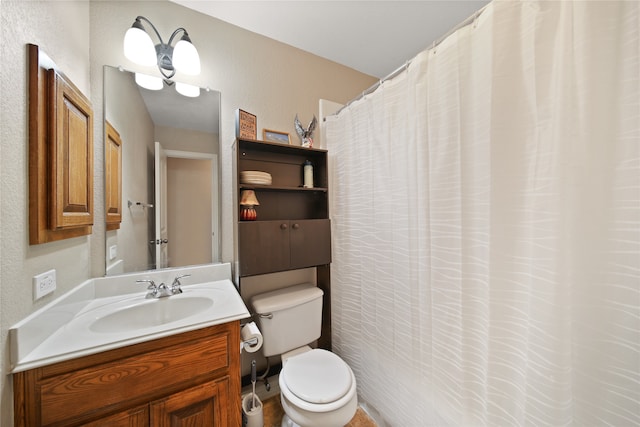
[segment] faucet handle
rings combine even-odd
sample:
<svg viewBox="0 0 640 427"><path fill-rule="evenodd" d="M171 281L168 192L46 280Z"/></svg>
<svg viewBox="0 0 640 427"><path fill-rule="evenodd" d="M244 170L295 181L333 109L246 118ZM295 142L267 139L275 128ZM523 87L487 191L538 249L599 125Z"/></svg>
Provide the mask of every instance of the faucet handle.
<svg viewBox="0 0 640 427"><path fill-rule="evenodd" d="M180 279L191 276L191 274L182 274L184 275L179 275L175 277L171 286L171 289L174 294L177 294L182 293L181 284Z"/></svg>
<svg viewBox="0 0 640 427"><path fill-rule="evenodd" d="M141 280L136 280L137 283L150 283L147 287L148 292L145 298L149 299L150 298L154 298L158 296L158 288L153 280L147 279L139 279Z"/></svg>
<svg viewBox="0 0 640 427"><path fill-rule="evenodd" d="M149 290L156 290L157 288L157 287L154 281L150 279L139 279L141 280L136 280L137 283L149 283L148 287L146 288Z"/></svg>

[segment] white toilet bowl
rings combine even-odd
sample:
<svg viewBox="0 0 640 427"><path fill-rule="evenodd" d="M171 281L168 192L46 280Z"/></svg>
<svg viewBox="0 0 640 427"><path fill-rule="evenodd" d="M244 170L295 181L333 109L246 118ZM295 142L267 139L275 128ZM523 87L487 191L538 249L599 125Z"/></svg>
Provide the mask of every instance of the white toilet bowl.
<svg viewBox="0 0 640 427"><path fill-rule="evenodd" d="M282 406L286 414L281 425L287 427L301 426L306 427L342 427L352 419L357 409L356 379L350 367L338 356L328 351L320 349L310 349L309 344L321 338L323 291L312 283L303 283L260 294L254 295L250 301L256 313L259 326L264 338L262 350L265 357L281 355L283 367L279 377Z"/></svg>
<svg viewBox="0 0 640 427"><path fill-rule="evenodd" d="M356 380L351 368L338 356L326 350L305 348L299 349L282 355L283 367L279 377L279 383L281 391L281 402L286 415L282 423L282 427L303 426L342 427L352 419L357 409Z"/></svg>

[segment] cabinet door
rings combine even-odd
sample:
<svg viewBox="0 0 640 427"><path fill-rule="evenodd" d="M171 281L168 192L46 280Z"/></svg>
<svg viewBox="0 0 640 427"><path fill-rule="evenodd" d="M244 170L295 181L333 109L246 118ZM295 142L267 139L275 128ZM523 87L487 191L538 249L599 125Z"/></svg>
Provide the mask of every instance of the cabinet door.
<svg viewBox="0 0 640 427"><path fill-rule="evenodd" d="M51 204L50 221L52 229L61 229L70 227L89 226L93 225L93 114L89 100L52 68L49 72L51 95L50 109L51 165Z"/></svg>
<svg viewBox="0 0 640 427"><path fill-rule="evenodd" d="M230 405L229 396L229 382L227 377L219 381L213 381L174 394L166 398L151 403L151 425L155 427L211 427L228 425L228 409Z"/></svg>
<svg viewBox="0 0 640 427"><path fill-rule="evenodd" d="M320 219L316 220L299 220L290 222L290 268L293 269L329 264L331 261L331 241L330 220L326 219Z"/></svg>
<svg viewBox="0 0 640 427"><path fill-rule="evenodd" d="M240 275L245 276L286 270L290 268L289 227L289 221L271 221L239 222L238 227L239 243Z"/></svg>
<svg viewBox="0 0 640 427"><path fill-rule="evenodd" d="M108 121L105 121L106 132L105 141L105 196L106 230L112 230L119 229L122 218L122 141L118 132Z"/></svg>

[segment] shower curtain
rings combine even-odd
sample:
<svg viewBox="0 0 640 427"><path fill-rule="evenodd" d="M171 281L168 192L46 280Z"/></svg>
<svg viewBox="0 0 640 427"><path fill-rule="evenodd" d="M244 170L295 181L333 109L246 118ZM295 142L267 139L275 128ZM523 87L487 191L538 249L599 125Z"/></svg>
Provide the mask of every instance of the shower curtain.
<svg viewBox="0 0 640 427"><path fill-rule="evenodd" d="M546 425L601 426L640 426L640 11L636 1L494 1L469 25L455 32L439 45L416 56L405 71L323 123L331 169L331 212L333 232L332 309L334 351L345 359L355 372L360 400L378 412L388 425L403 427L435 425L476 426Z"/></svg>

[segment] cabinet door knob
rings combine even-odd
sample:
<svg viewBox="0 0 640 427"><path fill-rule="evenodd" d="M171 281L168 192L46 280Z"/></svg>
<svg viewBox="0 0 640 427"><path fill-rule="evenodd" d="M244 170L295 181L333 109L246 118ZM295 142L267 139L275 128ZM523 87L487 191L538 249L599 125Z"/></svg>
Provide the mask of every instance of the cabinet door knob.
<svg viewBox="0 0 640 427"><path fill-rule="evenodd" d="M285 223L282 223L280 227L282 230L286 230L288 227L289 226Z"/></svg>
<svg viewBox="0 0 640 427"><path fill-rule="evenodd" d="M292 227L292 228L296 230L299 229L300 225L298 223L294 223Z"/></svg>

